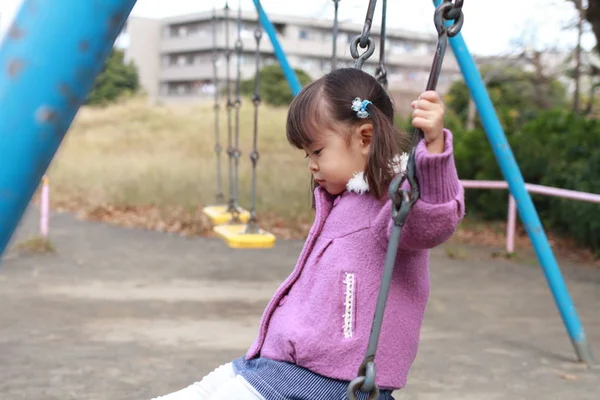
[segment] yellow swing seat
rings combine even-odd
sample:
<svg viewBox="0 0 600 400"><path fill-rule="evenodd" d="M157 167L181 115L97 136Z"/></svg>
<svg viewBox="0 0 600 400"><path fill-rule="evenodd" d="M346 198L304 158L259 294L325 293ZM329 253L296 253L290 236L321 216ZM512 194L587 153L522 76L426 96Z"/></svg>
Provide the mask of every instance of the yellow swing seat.
<svg viewBox="0 0 600 400"><path fill-rule="evenodd" d="M225 224L229 222L231 218L231 214L228 210L228 206L226 204L222 205L215 205L207 206L203 208L203 212L211 221L212 225L220 225ZM239 211L239 217L242 222L245 223L250 219L250 213L246 210L242 208L238 207Z"/></svg>
<svg viewBox="0 0 600 400"><path fill-rule="evenodd" d="M270 248L274 247L277 238L272 234L260 228L257 233L247 233L247 224L224 224L222 225L213 226L213 231L221 238L226 241L229 247L241 249L264 248Z"/></svg>

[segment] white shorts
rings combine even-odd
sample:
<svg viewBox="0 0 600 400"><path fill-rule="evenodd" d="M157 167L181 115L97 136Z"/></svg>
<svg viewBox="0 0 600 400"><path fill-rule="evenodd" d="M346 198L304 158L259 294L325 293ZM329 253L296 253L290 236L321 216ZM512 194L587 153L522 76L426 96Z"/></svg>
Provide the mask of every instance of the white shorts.
<svg viewBox="0 0 600 400"><path fill-rule="evenodd" d="M152 400L265 400L241 375L236 374L231 363L227 363L219 367L209 374L205 376L202 380L191 385L186 388L173 393L155 398Z"/></svg>

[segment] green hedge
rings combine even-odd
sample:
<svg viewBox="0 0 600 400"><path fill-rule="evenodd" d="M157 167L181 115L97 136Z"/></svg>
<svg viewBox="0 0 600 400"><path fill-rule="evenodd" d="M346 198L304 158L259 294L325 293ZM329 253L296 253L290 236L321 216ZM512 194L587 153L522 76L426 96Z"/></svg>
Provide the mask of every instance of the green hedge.
<svg viewBox="0 0 600 400"><path fill-rule="evenodd" d="M289 104L294 97L281 67L277 64L265 66L259 70L259 92L262 100L266 104L274 106L285 106ZM254 90L255 80L254 76L241 82L240 91L244 96L252 97ZM302 88L312 82L312 78L304 71L300 69L294 69Z"/></svg>
<svg viewBox="0 0 600 400"><path fill-rule="evenodd" d="M132 62L126 63L124 51L114 47L109 57L104 65L102 70L96 78L92 89L86 100L86 104L93 106L102 106L114 102L120 97L124 95L135 93L139 90L140 86L137 67Z"/></svg>
<svg viewBox="0 0 600 400"><path fill-rule="evenodd" d="M505 132L526 182L591 193L600 193L600 121L562 110L542 111L516 132ZM572 237L579 244L589 247L600 255L600 205L573 200L534 195L532 198L546 229ZM497 180L503 178L484 131L461 132L457 130L455 141L455 156L460 179ZM474 190L470 189L466 193L467 211L487 219L505 219L507 207L507 191Z"/></svg>

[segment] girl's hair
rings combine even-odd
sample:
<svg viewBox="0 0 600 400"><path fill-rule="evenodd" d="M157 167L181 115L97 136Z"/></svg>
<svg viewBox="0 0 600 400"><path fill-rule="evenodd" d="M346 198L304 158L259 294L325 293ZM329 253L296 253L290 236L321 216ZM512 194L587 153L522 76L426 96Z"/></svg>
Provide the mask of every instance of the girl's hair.
<svg viewBox="0 0 600 400"><path fill-rule="evenodd" d="M341 68L329 73L305 87L292 101L288 112L286 129L288 142L300 149L310 146L322 129L344 123L351 127L370 122L373 126L373 135L365 170L365 176L369 185L370 192L379 199L383 198L394 175L391 163L394 157L408 147L408 137L394 127L394 109L390 97L372 75L355 68ZM372 102L366 108L369 114L369 118L361 119L351 108L353 101L356 97ZM313 189L317 185L313 178L312 183Z"/></svg>

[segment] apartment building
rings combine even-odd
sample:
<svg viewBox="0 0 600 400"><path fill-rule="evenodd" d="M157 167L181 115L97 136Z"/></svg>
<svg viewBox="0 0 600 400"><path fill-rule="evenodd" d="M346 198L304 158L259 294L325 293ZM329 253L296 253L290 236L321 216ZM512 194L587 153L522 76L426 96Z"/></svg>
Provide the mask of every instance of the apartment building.
<svg viewBox="0 0 600 400"><path fill-rule="evenodd" d="M228 21L224 10L218 10L215 23L212 12L198 13L158 20L131 17L124 32L127 37L126 57L139 67L141 84L152 100L161 101L192 100L212 95L215 89L213 71L213 51L217 53L218 79L223 85L229 75L230 81L236 78L238 59L235 50L235 43L238 37L237 10L230 10ZM302 69L315 79L330 71L333 45L333 19L316 19L291 16L269 15L291 67ZM411 96L424 90L437 44L437 35L434 31L430 34L388 29L386 41L386 64L388 72L389 90L396 97ZM240 34L242 49L239 59L242 80L254 76L256 43L254 33L257 26L257 12L243 12L240 19ZM340 22L337 44L338 66L351 66L354 62L350 54L349 45L352 38L361 32L362 24ZM451 50L448 48L438 87L443 93L454 79L461 79L460 71ZM273 47L264 30L260 44L261 65L276 63ZM372 26L372 36L376 44L376 51L363 67L366 72L374 73L379 61L379 26ZM227 35L232 52L228 74L225 54ZM213 22L216 34L213 39Z"/></svg>

